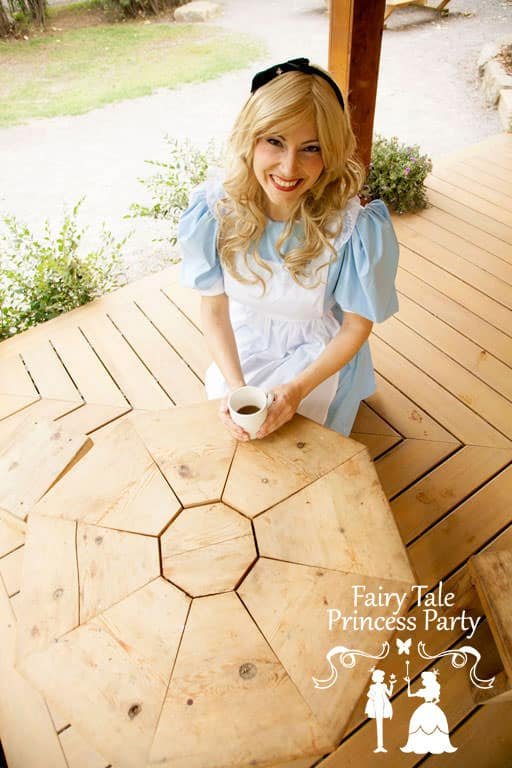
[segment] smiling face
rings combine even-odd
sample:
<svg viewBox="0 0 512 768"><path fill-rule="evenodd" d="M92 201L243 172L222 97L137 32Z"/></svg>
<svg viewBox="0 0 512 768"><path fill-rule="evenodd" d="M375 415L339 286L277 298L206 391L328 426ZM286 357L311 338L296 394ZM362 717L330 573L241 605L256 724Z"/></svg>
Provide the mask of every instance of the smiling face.
<svg viewBox="0 0 512 768"><path fill-rule="evenodd" d="M311 120L296 127L280 132L267 134L257 139L253 159L253 171L265 195L267 216L275 220L287 220L299 198L314 186L324 169L324 165L315 122Z"/></svg>

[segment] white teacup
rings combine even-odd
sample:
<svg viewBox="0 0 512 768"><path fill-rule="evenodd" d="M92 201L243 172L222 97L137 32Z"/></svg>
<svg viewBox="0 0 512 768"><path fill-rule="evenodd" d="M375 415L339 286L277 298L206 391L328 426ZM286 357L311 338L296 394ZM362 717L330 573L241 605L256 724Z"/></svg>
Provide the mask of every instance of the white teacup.
<svg viewBox="0 0 512 768"><path fill-rule="evenodd" d="M258 387L252 386L244 386L231 393L228 400L228 407L230 415L233 421L245 430L249 435L251 439L255 438L256 434L266 419L268 408L273 401L273 395Z"/></svg>

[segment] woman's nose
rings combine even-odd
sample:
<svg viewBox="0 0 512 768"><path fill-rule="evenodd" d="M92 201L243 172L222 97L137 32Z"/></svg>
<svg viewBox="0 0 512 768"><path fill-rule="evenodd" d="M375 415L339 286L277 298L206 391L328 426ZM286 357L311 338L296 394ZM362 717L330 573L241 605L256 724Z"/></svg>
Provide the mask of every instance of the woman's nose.
<svg viewBox="0 0 512 768"><path fill-rule="evenodd" d="M283 174L286 178L290 179L294 178L295 173L298 165L298 156L296 151L289 149L281 159L281 165Z"/></svg>

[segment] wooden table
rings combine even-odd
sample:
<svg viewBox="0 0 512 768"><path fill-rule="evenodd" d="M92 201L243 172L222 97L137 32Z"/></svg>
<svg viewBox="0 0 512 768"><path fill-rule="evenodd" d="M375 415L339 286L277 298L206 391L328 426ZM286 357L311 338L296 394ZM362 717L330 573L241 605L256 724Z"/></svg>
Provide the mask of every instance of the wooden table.
<svg viewBox="0 0 512 768"><path fill-rule="evenodd" d="M256 766L305 768L337 747L353 709L368 681L371 659L358 657L353 668L338 667L338 681L329 688L316 688L312 680L329 674L325 654L337 644L376 656L391 633L328 629L328 609L353 614L353 585L362 584L369 590L406 591L414 579L398 532L366 447L299 416L268 439L238 444L228 436L217 417L215 402L125 417L99 437L33 508L28 517L21 595L18 603L17 668L78 731L94 749L117 768L160 766L171 768L238 768ZM365 608L365 616L390 615L394 608ZM5 514L16 514L17 499L3 499Z"/></svg>

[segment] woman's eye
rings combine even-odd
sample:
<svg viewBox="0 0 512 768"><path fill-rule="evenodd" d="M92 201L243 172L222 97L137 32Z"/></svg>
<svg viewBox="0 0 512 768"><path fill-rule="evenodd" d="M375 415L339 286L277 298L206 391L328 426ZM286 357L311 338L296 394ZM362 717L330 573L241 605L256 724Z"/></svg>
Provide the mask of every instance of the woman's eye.
<svg viewBox="0 0 512 768"><path fill-rule="evenodd" d="M317 153L321 151L321 150L320 146L316 145L311 145L304 148L304 151L310 153Z"/></svg>
<svg viewBox="0 0 512 768"><path fill-rule="evenodd" d="M271 137L266 139L266 141L273 146L281 146L281 143L279 139L273 138Z"/></svg>

